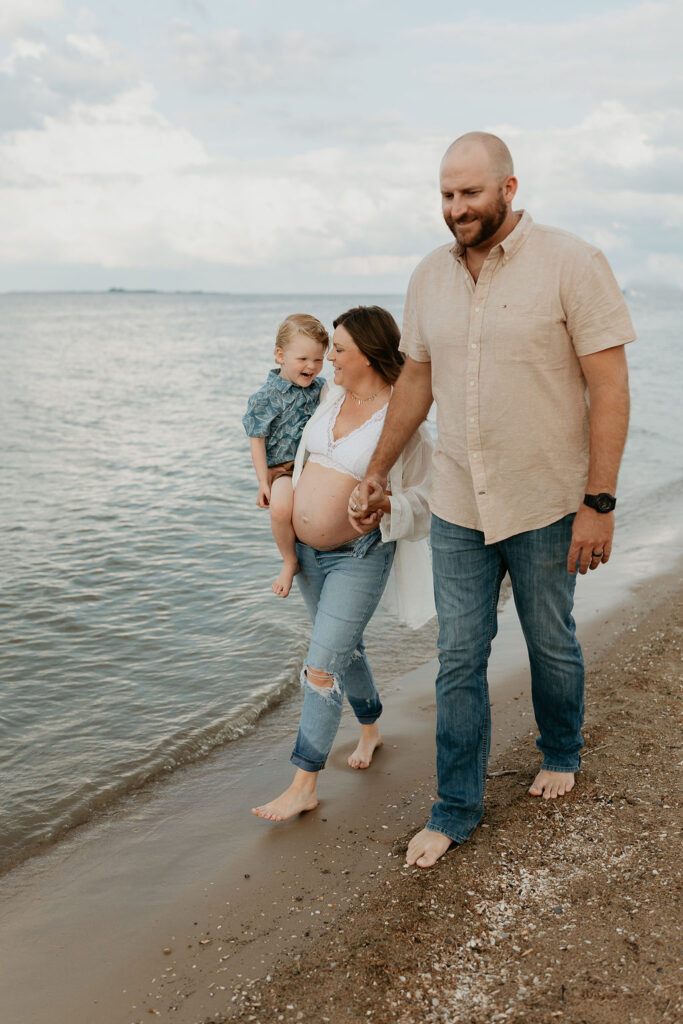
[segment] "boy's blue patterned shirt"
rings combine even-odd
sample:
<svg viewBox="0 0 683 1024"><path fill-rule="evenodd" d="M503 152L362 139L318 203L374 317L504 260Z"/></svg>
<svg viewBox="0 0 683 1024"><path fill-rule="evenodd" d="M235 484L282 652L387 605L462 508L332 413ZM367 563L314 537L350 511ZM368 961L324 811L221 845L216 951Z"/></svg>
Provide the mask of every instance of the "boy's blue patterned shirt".
<svg viewBox="0 0 683 1024"><path fill-rule="evenodd" d="M266 441L266 458L269 467L293 460L305 425L317 407L325 381L319 377L315 378L308 387L303 387L281 378L279 368L270 371L264 385L249 398L246 412L242 421L248 437L264 437Z"/></svg>

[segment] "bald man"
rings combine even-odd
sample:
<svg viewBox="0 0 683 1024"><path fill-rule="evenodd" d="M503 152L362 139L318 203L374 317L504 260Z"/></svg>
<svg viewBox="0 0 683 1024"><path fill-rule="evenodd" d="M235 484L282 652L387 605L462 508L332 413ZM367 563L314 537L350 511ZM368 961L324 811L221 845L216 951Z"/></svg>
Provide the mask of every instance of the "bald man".
<svg viewBox="0 0 683 1024"><path fill-rule="evenodd" d="M508 147L498 137L477 131L458 138L445 153L440 172L443 217L456 240L433 251L415 269L407 292L401 348L407 359L390 402L384 430L365 479L350 497L349 512L352 521L380 507L390 467L435 400L437 425L431 505L434 585L439 625L439 673L436 681L438 796L426 826L408 845L407 863L429 868L452 846L466 841L482 818L490 736L487 662L497 626L497 603L502 579L509 572L516 606L528 648L541 767L528 793L555 800L572 790L582 747L584 670L572 614L576 574L607 563L612 544L617 476L628 425L629 395L624 345L635 337L623 296L601 251L570 234L534 223L526 211L512 211L517 184Z"/></svg>

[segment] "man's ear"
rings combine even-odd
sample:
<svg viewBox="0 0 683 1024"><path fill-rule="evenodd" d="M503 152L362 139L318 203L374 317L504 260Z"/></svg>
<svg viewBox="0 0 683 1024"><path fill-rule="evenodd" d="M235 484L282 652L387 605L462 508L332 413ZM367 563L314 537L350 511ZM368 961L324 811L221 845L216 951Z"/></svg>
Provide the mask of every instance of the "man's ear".
<svg viewBox="0 0 683 1024"><path fill-rule="evenodd" d="M503 183L503 191L506 202L511 203L516 194L518 186L518 180L513 176L508 176Z"/></svg>

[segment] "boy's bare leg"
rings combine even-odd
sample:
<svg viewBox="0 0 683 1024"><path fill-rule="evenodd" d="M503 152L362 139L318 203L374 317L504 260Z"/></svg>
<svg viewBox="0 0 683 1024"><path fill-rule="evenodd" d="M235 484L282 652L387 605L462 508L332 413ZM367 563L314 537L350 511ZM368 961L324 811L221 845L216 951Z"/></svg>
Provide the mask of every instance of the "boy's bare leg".
<svg viewBox="0 0 683 1024"><path fill-rule="evenodd" d="M272 585L273 593L284 598L289 594L294 576L299 570L295 547L296 539L292 523L293 495L292 478L283 476L272 482L270 500L271 530L283 560L282 570Z"/></svg>
<svg viewBox="0 0 683 1024"><path fill-rule="evenodd" d="M318 805L317 790L317 772L308 772L298 768L291 785L276 799L264 805L252 808L253 814L267 820L276 821L284 821L296 816L302 812L314 809Z"/></svg>

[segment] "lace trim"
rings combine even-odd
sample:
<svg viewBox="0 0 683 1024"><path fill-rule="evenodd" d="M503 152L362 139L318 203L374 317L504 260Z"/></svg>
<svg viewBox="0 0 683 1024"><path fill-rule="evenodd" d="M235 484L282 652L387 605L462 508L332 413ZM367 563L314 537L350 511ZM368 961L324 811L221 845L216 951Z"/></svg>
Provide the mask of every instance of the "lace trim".
<svg viewBox="0 0 683 1024"><path fill-rule="evenodd" d="M348 434L336 440L334 439L333 434L334 426L347 393L343 393L332 408L328 423L328 452L333 451L336 446L347 440L367 427L372 424L385 415L388 406L388 402L378 410L367 420Z"/></svg>
<svg viewBox="0 0 683 1024"><path fill-rule="evenodd" d="M309 455L309 462L315 463L352 477L360 482L363 478L352 472L346 467L332 458L326 455L313 453Z"/></svg>

